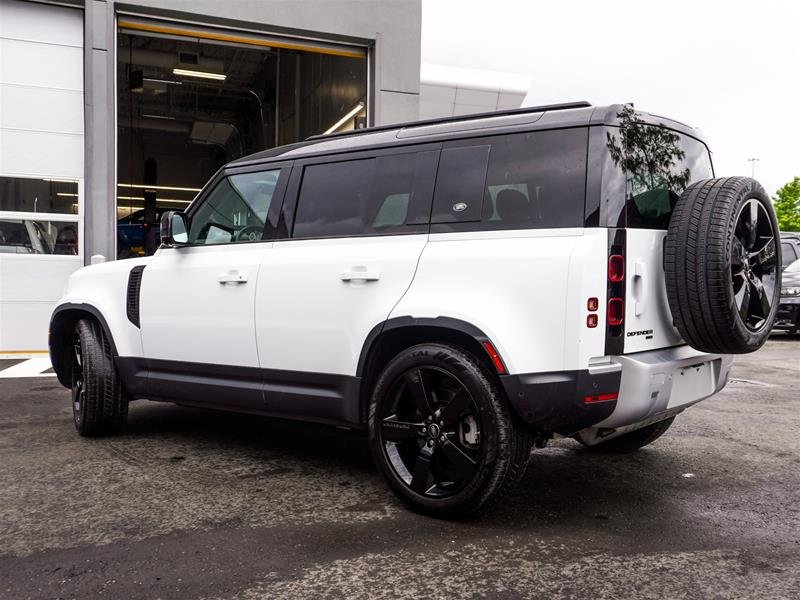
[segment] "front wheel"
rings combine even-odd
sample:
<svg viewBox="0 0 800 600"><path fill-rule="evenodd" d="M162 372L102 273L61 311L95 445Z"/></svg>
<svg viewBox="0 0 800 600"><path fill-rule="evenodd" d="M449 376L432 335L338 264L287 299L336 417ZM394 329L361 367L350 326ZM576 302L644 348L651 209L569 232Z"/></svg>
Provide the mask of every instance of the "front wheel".
<svg viewBox="0 0 800 600"><path fill-rule="evenodd" d="M127 419L128 407L128 400L123 391L114 363L110 343L100 324L95 319L83 319L78 321L73 332L72 383L72 403L74 424L79 434L88 437L115 433L123 429Z"/></svg>
<svg viewBox="0 0 800 600"><path fill-rule="evenodd" d="M502 497L523 475L530 455L532 439L511 413L501 391L475 358L458 347L444 344L422 344L403 351L388 364L377 381L370 404L369 421L370 444L375 460L394 492L414 509L433 516L452 518L462 517L487 508Z"/></svg>

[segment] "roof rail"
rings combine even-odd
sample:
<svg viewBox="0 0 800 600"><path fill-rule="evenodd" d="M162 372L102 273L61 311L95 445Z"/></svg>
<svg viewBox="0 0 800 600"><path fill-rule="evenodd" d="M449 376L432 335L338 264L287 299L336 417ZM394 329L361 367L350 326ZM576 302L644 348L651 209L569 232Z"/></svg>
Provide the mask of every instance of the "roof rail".
<svg viewBox="0 0 800 600"><path fill-rule="evenodd" d="M319 134L308 137L307 140L318 140L353 135L363 134L415 126L423 126L485 118L530 113L583 108L588 108L592 106L588 101L578 101L577 102L554 104L503 110L430 119L383 125L326 134Z"/></svg>

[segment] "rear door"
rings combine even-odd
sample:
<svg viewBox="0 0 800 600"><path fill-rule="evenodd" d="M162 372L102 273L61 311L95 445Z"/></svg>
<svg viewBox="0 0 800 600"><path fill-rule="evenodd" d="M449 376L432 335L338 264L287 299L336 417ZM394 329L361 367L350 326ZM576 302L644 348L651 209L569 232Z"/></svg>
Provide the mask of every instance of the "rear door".
<svg viewBox="0 0 800 600"><path fill-rule="evenodd" d="M438 144L374 155L362 154L295 162L283 213L292 233L290 239L277 241L261 263L256 298L256 336L260 362L266 381L266 401L269 412L340 421L358 417L348 414L347 385L354 378L361 349L369 333L385 320L410 285L421 253L427 242L431 199L438 157Z"/></svg>
<svg viewBox="0 0 800 600"><path fill-rule="evenodd" d="M625 174L625 224L623 253L624 257L624 353L631 353L678 345L684 343L674 325L667 298L663 258L664 244L672 211L680 195L692 182L714 177L708 148L701 141L667 128L646 124L635 119L621 118L622 127L609 127L607 146L612 159Z"/></svg>

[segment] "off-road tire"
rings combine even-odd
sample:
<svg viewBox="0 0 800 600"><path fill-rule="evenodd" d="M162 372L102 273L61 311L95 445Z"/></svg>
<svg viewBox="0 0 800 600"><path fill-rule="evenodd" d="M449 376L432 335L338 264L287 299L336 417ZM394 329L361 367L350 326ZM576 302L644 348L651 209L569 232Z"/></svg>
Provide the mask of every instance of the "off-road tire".
<svg viewBox="0 0 800 600"><path fill-rule="evenodd" d="M664 249L664 265L668 300L674 323L684 340L693 347L704 352L730 354L753 352L762 346L768 338L778 309L780 289L780 246L777 222L772 204L762 186L755 180L744 177L728 177L699 181L689 186L681 196L673 210ZM770 296L771 309L757 329L747 327L739 312L734 292L734 276L732 272L732 249L735 242L735 230L742 208L752 198L762 205L772 228L774 252L778 265L776 271L774 289L764 294Z"/></svg>
<svg viewBox="0 0 800 600"><path fill-rule="evenodd" d="M670 418L630 432L592 446L586 446L589 450L601 452L626 453L630 453L635 451L654 442L666 432L674 421L675 417Z"/></svg>
<svg viewBox="0 0 800 600"><path fill-rule="evenodd" d="M74 332L80 342L80 364L75 353L73 357L73 418L76 429L81 436L92 437L117 433L123 430L127 419L128 409L128 401L115 367L111 345L103 329L95 319L88 318L77 321ZM76 376L82 376L83 394L80 402L75 401Z"/></svg>
<svg viewBox="0 0 800 600"><path fill-rule="evenodd" d="M374 387L369 408L369 440L374 459L393 491L413 509L424 514L441 518L462 518L488 509L508 493L523 477L530 457L533 439L529 432L510 410L508 403L495 378L472 354L454 345L439 343L426 343L406 349L389 362L380 375ZM481 433L483 445L477 471L468 485L454 496L443 498L431 498L414 492L396 473L388 459L382 442L377 434L382 403L393 381L413 367L430 366L446 370L456 376L469 391L486 423Z"/></svg>

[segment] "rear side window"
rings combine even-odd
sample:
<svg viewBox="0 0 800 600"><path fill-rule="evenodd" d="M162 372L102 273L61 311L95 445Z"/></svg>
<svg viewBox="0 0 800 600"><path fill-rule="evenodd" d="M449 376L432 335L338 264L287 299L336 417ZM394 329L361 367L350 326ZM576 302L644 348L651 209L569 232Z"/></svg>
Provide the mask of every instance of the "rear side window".
<svg viewBox="0 0 800 600"><path fill-rule="evenodd" d="M304 169L294 221L293 238L340 237L423 232L427 230L427 225L437 152L425 151L382 156L371 158L308 165Z"/></svg>
<svg viewBox="0 0 800 600"><path fill-rule="evenodd" d="M437 224L431 231L490 230L578 227L583 225L588 129L576 128L488 137L471 141L475 145L465 146L465 142L458 142L459 147L445 149L442 153L437 181L432 223Z"/></svg>
<svg viewBox="0 0 800 600"><path fill-rule="evenodd" d="M625 212L627 228L667 229L672 211L682 192L693 182L714 177L709 151L702 142L664 127L646 124L627 106L618 115L621 126L608 128L606 136L606 146L614 165L625 174Z"/></svg>

